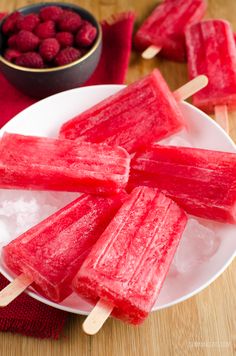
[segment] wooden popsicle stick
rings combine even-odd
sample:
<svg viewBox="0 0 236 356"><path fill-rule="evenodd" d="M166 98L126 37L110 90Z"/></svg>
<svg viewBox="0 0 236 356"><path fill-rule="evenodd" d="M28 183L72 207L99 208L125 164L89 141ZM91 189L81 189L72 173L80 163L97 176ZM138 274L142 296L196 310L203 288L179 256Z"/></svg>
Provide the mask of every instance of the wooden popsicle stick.
<svg viewBox="0 0 236 356"><path fill-rule="evenodd" d="M84 332L89 335L93 335L97 333L101 328L111 313L114 307L114 305L105 301L101 299L100 299L90 313L84 322L82 326Z"/></svg>
<svg viewBox="0 0 236 356"><path fill-rule="evenodd" d="M208 78L204 75L199 75L182 86L178 89L173 92L174 95L177 101L178 99L179 101L184 100L188 98L203 88L208 84Z"/></svg>
<svg viewBox="0 0 236 356"><path fill-rule="evenodd" d="M14 300L22 293L23 293L28 286L32 284L33 281L34 280L22 274L18 276L18 277L2 290L0 292L0 307L4 307L8 305Z"/></svg>
<svg viewBox="0 0 236 356"><path fill-rule="evenodd" d="M228 112L227 105L218 105L220 106L215 106L215 119L218 124L225 130L228 135L229 133L229 125Z"/></svg>
<svg viewBox="0 0 236 356"><path fill-rule="evenodd" d="M155 57L161 50L161 48L154 45L151 45L143 51L141 55L143 57L141 58L147 59L151 59Z"/></svg>

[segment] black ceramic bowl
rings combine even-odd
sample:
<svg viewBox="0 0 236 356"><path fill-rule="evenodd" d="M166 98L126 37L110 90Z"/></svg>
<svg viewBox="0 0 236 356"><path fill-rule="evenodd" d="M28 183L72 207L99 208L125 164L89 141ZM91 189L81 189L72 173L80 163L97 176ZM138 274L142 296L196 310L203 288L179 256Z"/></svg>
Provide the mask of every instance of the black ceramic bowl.
<svg viewBox="0 0 236 356"><path fill-rule="evenodd" d="M4 22L4 18L0 23L0 70L4 75L13 85L26 94L36 98L43 98L62 91L78 87L87 81L95 70L99 61L101 55L102 39L102 34L100 25L93 15L86 10L76 5L57 2L59 3L41 3L27 6L17 10L26 15L30 13L38 13L42 7L53 5L57 5L65 9L69 9L80 14L82 18L89 21L97 28L98 33L94 44L88 52L78 60L66 65L58 67L42 69L34 69L18 66L6 60L3 56L3 52L5 45L4 39L5 37L2 33L2 25Z"/></svg>

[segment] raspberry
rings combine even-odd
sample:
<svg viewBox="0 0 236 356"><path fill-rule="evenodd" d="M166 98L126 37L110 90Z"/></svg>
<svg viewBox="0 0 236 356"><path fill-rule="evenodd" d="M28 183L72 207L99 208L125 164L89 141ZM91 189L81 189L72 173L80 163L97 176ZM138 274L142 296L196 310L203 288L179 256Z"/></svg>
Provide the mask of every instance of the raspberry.
<svg viewBox="0 0 236 356"><path fill-rule="evenodd" d="M89 22L90 21L84 20L82 22L82 26L81 27L88 25L94 26Z"/></svg>
<svg viewBox="0 0 236 356"><path fill-rule="evenodd" d="M97 35L97 29L90 23L86 21L86 22L84 21L82 28L78 31L75 37L75 42L78 47L87 47L91 45L94 41Z"/></svg>
<svg viewBox="0 0 236 356"><path fill-rule="evenodd" d="M24 30L31 31L31 33L38 24L39 24L40 20L38 15L33 13L28 15L27 15L18 19L17 22L17 28L20 30Z"/></svg>
<svg viewBox="0 0 236 356"><path fill-rule="evenodd" d="M73 45L74 39L73 35L69 32L58 32L56 35L56 39L57 39L61 46L61 48L70 47Z"/></svg>
<svg viewBox="0 0 236 356"><path fill-rule="evenodd" d="M61 8L57 6L48 6L43 8L42 8L39 13L40 18L44 21L52 20L53 21L57 21L59 19L63 12L62 8Z"/></svg>
<svg viewBox="0 0 236 356"><path fill-rule="evenodd" d="M20 52L14 49L10 49L10 48L6 50L4 54L4 58L9 61L14 63L15 59L19 57L21 54Z"/></svg>
<svg viewBox="0 0 236 356"><path fill-rule="evenodd" d="M20 56L16 58L15 63L20 66L31 68L36 68L40 69L44 67L44 63L42 58L38 53L34 52L27 52L29 53L25 53Z"/></svg>
<svg viewBox="0 0 236 356"><path fill-rule="evenodd" d="M44 60L49 62L50 61L57 55L60 49L60 45L57 39L51 38L50 39L46 39L42 41L41 46L40 44L39 52Z"/></svg>
<svg viewBox="0 0 236 356"><path fill-rule="evenodd" d="M8 47L12 48L16 48L17 47L16 38L17 40L17 35L13 35L11 36L10 36L7 42L8 46Z"/></svg>
<svg viewBox="0 0 236 356"><path fill-rule="evenodd" d="M68 64L77 60L87 52L87 47L92 45L97 35L97 29L89 22L82 19L78 13L69 10L65 10L58 6L44 6L38 14L33 13L23 16L20 12L16 12L6 18L3 24L3 31L7 36L7 48L3 56L8 60L21 66L32 68L42 68L56 66L62 66ZM73 47L75 44L78 48Z"/></svg>
<svg viewBox="0 0 236 356"><path fill-rule="evenodd" d="M37 36L41 39L43 39L55 37L56 33L55 24L56 23L50 20L43 23L38 24L34 31Z"/></svg>
<svg viewBox="0 0 236 356"><path fill-rule="evenodd" d="M63 31L65 31L73 33L77 31L80 27L82 24L82 20L80 16L76 13L69 11L64 11L60 18L58 25L60 30Z"/></svg>
<svg viewBox="0 0 236 356"><path fill-rule="evenodd" d="M13 13L7 17L3 24L2 29L3 33L6 35L12 34L13 33L17 31L17 22L22 16L20 12L15 12Z"/></svg>
<svg viewBox="0 0 236 356"><path fill-rule="evenodd" d="M17 35L15 41L17 49L21 52L27 52L32 51L37 48L37 47L39 44L39 38L29 31L21 30Z"/></svg>
<svg viewBox="0 0 236 356"><path fill-rule="evenodd" d="M56 65L61 66L65 65L77 60L77 59L81 57L81 55L80 51L72 47L67 47L59 52L55 59L55 61Z"/></svg>

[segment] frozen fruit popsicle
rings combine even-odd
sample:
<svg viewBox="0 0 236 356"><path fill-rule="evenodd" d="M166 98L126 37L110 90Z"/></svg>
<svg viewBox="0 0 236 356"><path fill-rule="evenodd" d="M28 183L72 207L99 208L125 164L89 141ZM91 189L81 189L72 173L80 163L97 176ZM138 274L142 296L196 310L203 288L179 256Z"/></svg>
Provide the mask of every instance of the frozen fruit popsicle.
<svg viewBox="0 0 236 356"><path fill-rule="evenodd" d="M0 141L0 188L7 189L29 189L44 190L67 191L77 191L96 194L107 194L114 193L125 187L128 180L130 158L127 152L121 147L112 147L103 144L79 143L70 140L27 136L5 133L3 137Z"/></svg>
<svg viewBox="0 0 236 356"><path fill-rule="evenodd" d="M153 58L160 50L162 55L172 60L183 61L186 59L186 52L184 32L188 25L200 21L205 13L206 7L206 1L202 0L166 0L158 6L144 22L135 35L135 45L138 50L146 50L143 54L143 58Z"/></svg>
<svg viewBox="0 0 236 356"><path fill-rule="evenodd" d="M104 142L111 145L118 145L123 147L130 153L134 152L138 149L158 140L160 140L182 129L185 125L183 115L178 105L178 101L186 99L207 85L208 80L206 76L199 76L190 81L171 93L166 82L159 71L156 68L151 74L123 89L65 123L61 128L59 137L74 140L80 142L87 141L97 143Z"/></svg>
<svg viewBox="0 0 236 356"><path fill-rule="evenodd" d="M3 255L5 263L16 275L23 274L34 282L32 286L48 299L56 302L60 302L72 292L70 283L86 257L95 243L119 208L126 197L126 193L121 193L108 198L84 194L69 204L35 226L14 240L3 249Z"/></svg>
<svg viewBox="0 0 236 356"><path fill-rule="evenodd" d="M169 146L151 145L148 149L138 152L131 162L131 166L130 179L128 185L129 190L136 186L143 185L151 187L157 187L174 200L184 209L189 213L197 216L226 223L236 223L236 153L231 153L194 148Z"/></svg>
<svg viewBox="0 0 236 356"><path fill-rule="evenodd" d="M133 324L139 324L146 318L156 300L179 242L187 220L185 212L173 201L156 189L145 187L138 187L133 190L130 196L125 202L94 246L81 267L73 282L74 289L78 294L91 302L96 302L101 299L113 307L112 315Z"/></svg>
<svg viewBox="0 0 236 356"><path fill-rule="evenodd" d="M208 86L193 96L193 103L201 109L209 113L216 111L220 121L220 112L224 111L224 105L228 110L232 110L236 108L236 48L232 30L230 25L227 21L215 19L217 20L208 20L197 23L189 27L186 32L186 39L188 58L188 65L189 75L192 79L199 74L203 74L207 76L209 80ZM227 122L225 122L225 128L227 129Z"/></svg>
<svg viewBox="0 0 236 356"><path fill-rule="evenodd" d="M133 152L138 148L144 146L153 141L159 140L180 130L183 126L184 119L182 114L175 99L162 76L158 70L154 70L151 74L132 84L77 116L63 125L60 132L60 137L73 140L78 138L78 142L88 141L96 143L103 142L113 145L118 145L123 147L129 152Z"/></svg>

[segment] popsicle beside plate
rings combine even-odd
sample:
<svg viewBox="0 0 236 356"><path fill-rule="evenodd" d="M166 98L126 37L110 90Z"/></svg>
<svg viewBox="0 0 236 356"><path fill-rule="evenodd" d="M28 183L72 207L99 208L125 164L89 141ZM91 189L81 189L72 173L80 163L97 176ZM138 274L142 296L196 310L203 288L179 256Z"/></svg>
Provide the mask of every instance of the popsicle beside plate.
<svg viewBox="0 0 236 356"><path fill-rule="evenodd" d="M236 106L236 48L232 29L228 21L218 19L202 21L191 26L186 31L186 40L188 59L188 69L190 78L194 78L198 75L203 74L207 76L209 81L208 85L202 90L194 94L192 103L207 113L214 113L218 116L216 118L221 126L228 132L228 124L227 111L235 110ZM221 118L222 114L225 117Z"/></svg>
<svg viewBox="0 0 236 356"><path fill-rule="evenodd" d="M186 49L184 32L189 25L201 20L206 10L206 1L202 0L165 0L164 2L157 6L148 18L144 22L135 35L135 44L136 48L142 51L147 49L147 51L143 52L143 58L151 58L160 52L165 57L172 60L181 61L186 60Z"/></svg>

